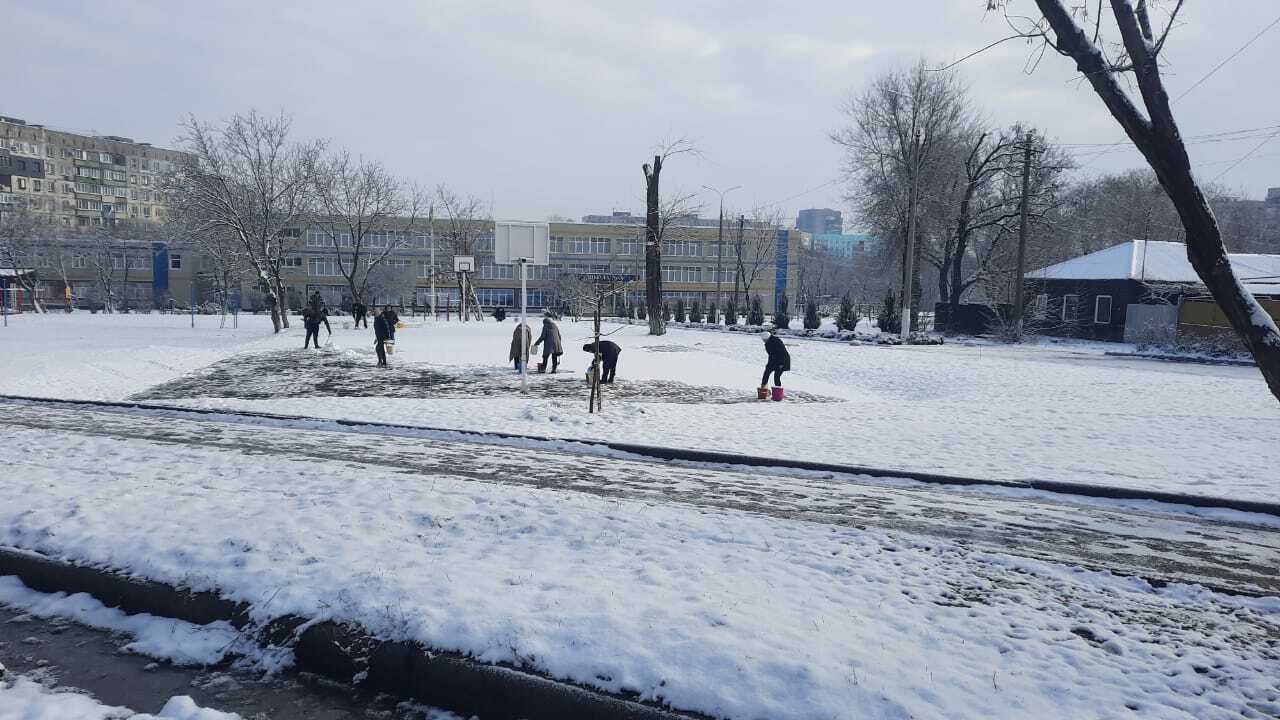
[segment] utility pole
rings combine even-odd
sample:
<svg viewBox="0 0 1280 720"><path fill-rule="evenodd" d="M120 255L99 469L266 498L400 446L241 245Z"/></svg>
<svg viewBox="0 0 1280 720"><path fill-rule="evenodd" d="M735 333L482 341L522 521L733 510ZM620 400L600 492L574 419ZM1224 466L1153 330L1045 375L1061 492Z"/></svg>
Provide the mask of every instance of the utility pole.
<svg viewBox="0 0 1280 720"><path fill-rule="evenodd" d="M916 226L916 209L918 189L918 177L920 173L920 134L918 129L913 131L912 142L912 155L910 167L911 174L909 188L907 233L903 266L903 293L900 302L900 335L904 343L910 338L912 315L912 300L914 293L914 261Z"/></svg>
<svg viewBox="0 0 1280 720"><path fill-rule="evenodd" d="M429 227L430 261L431 301L431 311L433 320L438 320L436 286L436 265L435 252L434 229L434 203L429 204Z"/></svg>
<svg viewBox="0 0 1280 720"><path fill-rule="evenodd" d="M1013 309L1013 320L1014 336L1017 341L1021 341L1023 332L1025 261L1025 253L1028 219L1030 172L1034 138L1034 131L1028 131L1024 142L1023 163L1021 181L1021 196L1019 206L1019 239L1016 260L1016 273Z"/></svg>
<svg viewBox="0 0 1280 720"><path fill-rule="evenodd" d="M723 312L723 300L721 287L722 279L722 261L724 250L724 195L742 186L734 186L724 190L718 190L709 186L703 185L702 187L719 195L719 221L716 270L716 306L718 312Z"/></svg>

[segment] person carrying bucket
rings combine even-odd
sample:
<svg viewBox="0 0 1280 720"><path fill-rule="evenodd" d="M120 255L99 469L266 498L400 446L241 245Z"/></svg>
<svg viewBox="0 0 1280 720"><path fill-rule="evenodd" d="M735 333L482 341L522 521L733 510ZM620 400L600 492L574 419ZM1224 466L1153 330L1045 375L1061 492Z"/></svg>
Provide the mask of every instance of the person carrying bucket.
<svg viewBox="0 0 1280 720"><path fill-rule="evenodd" d="M551 366L549 371L554 374L557 370L560 357L563 353L563 346L560 331L550 317L545 317L541 334L538 340L534 342L533 347L543 346L542 360L538 367L538 373L548 372L547 364L550 359Z"/></svg>
<svg viewBox="0 0 1280 720"><path fill-rule="evenodd" d="M760 385L759 399L765 399L767 391L767 383L769 375L773 373L773 381L772 400L777 401L783 400L783 390L781 380L782 373L790 370L790 356L783 341L775 333L769 332L766 336L764 342L768 357Z"/></svg>

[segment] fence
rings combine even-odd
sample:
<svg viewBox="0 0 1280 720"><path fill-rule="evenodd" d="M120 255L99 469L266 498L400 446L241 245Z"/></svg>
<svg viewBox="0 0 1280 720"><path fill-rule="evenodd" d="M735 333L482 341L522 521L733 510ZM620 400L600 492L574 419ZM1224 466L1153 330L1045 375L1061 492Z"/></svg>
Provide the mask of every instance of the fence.
<svg viewBox="0 0 1280 720"><path fill-rule="evenodd" d="M1173 305L1127 304L1123 336L1124 342L1147 345L1164 345L1171 344L1176 341L1179 311L1179 306Z"/></svg>

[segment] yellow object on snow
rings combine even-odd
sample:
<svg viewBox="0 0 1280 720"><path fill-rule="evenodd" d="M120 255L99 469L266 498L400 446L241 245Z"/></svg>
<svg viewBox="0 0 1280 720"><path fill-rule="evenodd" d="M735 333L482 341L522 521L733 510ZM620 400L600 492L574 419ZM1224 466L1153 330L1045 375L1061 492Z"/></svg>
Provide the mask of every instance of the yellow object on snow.
<svg viewBox="0 0 1280 720"><path fill-rule="evenodd" d="M397 329L404 329L406 326L404 322L402 321L398 321L396 325Z"/></svg>

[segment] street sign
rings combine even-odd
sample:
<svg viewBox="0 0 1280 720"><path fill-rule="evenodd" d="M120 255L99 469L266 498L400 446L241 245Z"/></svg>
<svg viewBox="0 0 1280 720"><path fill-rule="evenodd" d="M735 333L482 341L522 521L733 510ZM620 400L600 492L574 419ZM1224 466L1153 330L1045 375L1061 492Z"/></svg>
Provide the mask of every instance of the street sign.
<svg viewBox="0 0 1280 720"><path fill-rule="evenodd" d="M576 276L582 280L595 283L606 283L633 282L639 279L638 275L631 273L580 273Z"/></svg>
<svg viewBox="0 0 1280 720"><path fill-rule="evenodd" d="M550 228L548 223L516 222L496 222L495 227L495 264L506 264L547 265L549 261Z"/></svg>

